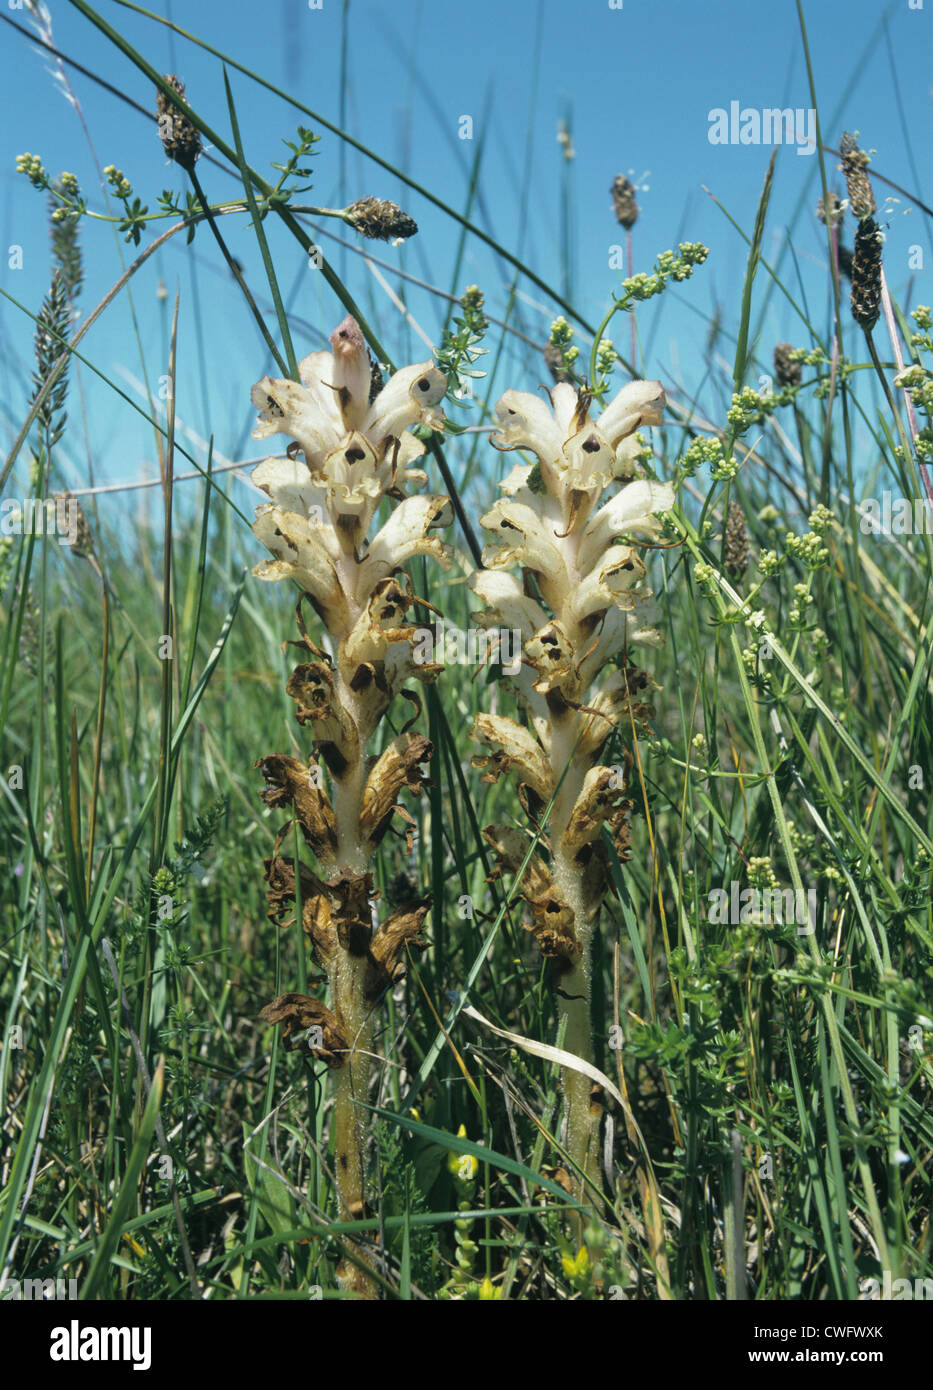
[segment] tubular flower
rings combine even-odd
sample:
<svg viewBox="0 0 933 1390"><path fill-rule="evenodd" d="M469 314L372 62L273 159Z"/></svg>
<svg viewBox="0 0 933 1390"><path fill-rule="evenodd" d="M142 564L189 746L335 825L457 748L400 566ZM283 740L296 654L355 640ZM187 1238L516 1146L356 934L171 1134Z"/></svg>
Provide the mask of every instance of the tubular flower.
<svg viewBox="0 0 933 1390"><path fill-rule="evenodd" d="M291 1032L306 1029L309 1049L334 1072L334 1135L341 1220L356 1219L366 1210L365 1184L367 1129L365 1118L376 1003L403 975L407 950L426 946L421 934L430 899L408 901L380 922L371 864L378 845L398 819L410 850L412 819L397 800L402 790L420 795L433 745L405 729L376 755L367 748L395 695L403 692L421 710L407 682L436 680L441 666L413 658L419 630L406 616L419 601L401 568L415 555L430 555L445 569L451 562L445 546L430 532L449 525L453 516L446 496L406 495L406 485L422 486L428 478L412 465L425 449L408 427L418 423L440 430L446 377L427 362L404 368L374 393L372 365L359 326L348 316L331 337L333 352L313 353L300 364L301 384L264 377L251 391L260 412L255 438L282 432L294 438L285 457L265 459L253 472L252 480L271 500L257 509L253 532L275 557L253 570L260 579L293 579L302 591L297 610L304 654L286 682L297 722L311 734L311 760L270 753L256 762L266 780L263 801L290 815L265 866L270 919L283 927L293 923L296 896L313 956L330 986L330 1007L298 993L284 994L265 1007L260 1017ZM376 1297L371 1255L351 1244L353 1258L342 1261L337 1273L343 1287L365 1297ZM298 825L321 873L280 855L277 848L292 824ZM319 616L332 656L306 631L301 608L306 597ZM384 525L369 537L376 510L387 499L393 506Z"/></svg>
<svg viewBox="0 0 933 1390"><path fill-rule="evenodd" d="M281 433L291 436L304 454L304 468L268 471L268 460L254 480L284 510L310 513L311 508L325 506L343 553L352 554L355 542L366 533L377 505L384 494L403 495L405 482L422 486L428 481L424 472L410 465L424 453L424 444L409 432L416 422L440 431L445 417L437 405L447 390L447 378L430 361L403 368L371 399L372 366L363 336L355 320L348 316L331 336L332 352L313 352L299 364L300 383L264 377L252 387L251 400L261 413L252 437L262 439Z"/></svg>
<svg viewBox="0 0 933 1390"><path fill-rule="evenodd" d="M645 606L653 594L647 584L644 549L661 535L660 514L674 506L671 484L632 478L641 445L636 430L660 423L666 398L659 382L635 381L624 387L595 420L590 419L588 394L561 382L550 391L550 401L509 389L495 408L498 425L490 440L499 450L528 449L537 461L516 465L500 485L504 495L480 520L494 537L483 552L484 569L472 574L470 586L486 605L477 622L510 627L521 633L523 662L513 685L529 726L498 715L478 715L471 736L485 747L474 759L490 781L514 772L520 800L550 861L536 853L527 868L521 889L532 918L529 925L558 982L559 1009L568 1018L564 1048L592 1062L590 1007L590 944L599 909L610 884L606 829L621 860L629 858L629 753L608 767L601 764L612 735L632 736L654 712L640 697L652 682L627 657L632 645L658 646L663 638L644 621ZM566 1067L564 1077L568 1150L581 1173L597 1182L600 1108L585 1074ZM516 829L491 825L484 833L498 857L498 872L519 870L528 845Z"/></svg>

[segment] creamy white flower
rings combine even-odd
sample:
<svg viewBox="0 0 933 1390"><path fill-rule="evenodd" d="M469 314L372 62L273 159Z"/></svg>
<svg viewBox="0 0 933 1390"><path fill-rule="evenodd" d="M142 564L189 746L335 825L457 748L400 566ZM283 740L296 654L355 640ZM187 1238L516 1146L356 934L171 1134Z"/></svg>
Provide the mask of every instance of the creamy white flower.
<svg viewBox="0 0 933 1390"><path fill-rule="evenodd" d="M266 580L293 579L310 594L328 629L340 642L360 620L376 586L418 554L432 554L445 569L450 563L448 552L428 531L451 524L452 514L447 498L427 495L404 497L403 483L426 484L426 474L407 465L423 453L425 445L407 430L417 421L440 429L445 420L437 405L446 388L446 379L429 361L401 369L370 403L371 366L363 337L353 318L347 318L331 337L333 351L310 354L300 365L301 384L264 378L252 390L252 400L262 408L256 438L279 432L292 434L304 455L265 459L252 472L252 481L271 501L257 510L253 531L276 558L253 571ZM387 522L367 546L366 536L378 505L388 493L397 504Z"/></svg>
<svg viewBox="0 0 933 1390"><path fill-rule="evenodd" d="M272 504L258 508L253 528L254 534L277 558L257 566L253 572L256 577L270 581L292 579L311 595L329 628L339 634L343 632L352 616L347 596L340 582L333 552L335 544L331 531L329 545L325 542L330 528L313 526L303 514L286 511Z"/></svg>
<svg viewBox="0 0 933 1390"><path fill-rule="evenodd" d="M384 525L373 538L359 567L356 583L356 596L359 601L373 589L379 580L395 572L415 555L431 554L445 570L451 565L451 553L437 538L427 536L428 530L450 526L453 518L451 505L447 496L431 495L408 497L398 505Z"/></svg>
<svg viewBox="0 0 933 1390"><path fill-rule="evenodd" d="M469 581L470 588L487 603L487 609L470 616L486 627L498 626L521 631L523 643L547 623L548 617L543 607L533 598L525 594L520 580L513 574L498 570L478 570L471 575Z"/></svg>
<svg viewBox="0 0 933 1390"><path fill-rule="evenodd" d="M499 568L515 564L519 564L535 573L546 577L550 584L566 587L569 581L563 558L554 537L532 506L514 501L499 500L481 519L481 524L499 538L498 543L485 546L482 558L486 568Z"/></svg>
<svg viewBox="0 0 933 1390"><path fill-rule="evenodd" d="M619 444L642 427L661 425L667 398L659 381L637 381L629 383L620 390L599 417L598 423L599 429L614 449L618 449Z"/></svg>
<svg viewBox="0 0 933 1390"><path fill-rule="evenodd" d="M610 546L600 563L581 582L570 591L563 609L565 621L573 628L595 614L601 614L613 605L625 610L632 610L643 595L642 582L646 573L645 565L633 549L622 546Z"/></svg>
<svg viewBox="0 0 933 1390"><path fill-rule="evenodd" d="M643 480L635 480L625 486L591 517L583 531L576 564L581 572L586 572L596 563L616 537L626 535L654 540L660 535L661 527L657 514L671 509L675 503L672 484Z"/></svg>
<svg viewBox="0 0 933 1390"><path fill-rule="evenodd" d="M304 454L310 481L324 492L326 505L335 520L340 519L348 544L352 547L366 530L380 498L390 489L403 491L406 482L423 487L427 475L409 465L424 453L424 444L409 432L416 422L438 430L444 426L444 416L438 405L447 388L447 379L430 360L398 370L370 403L371 365L365 342L356 321L348 316L331 336L332 352L316 352L304 358L299 367L300 383L264 376L252 389L250 397L261 413L252 437L262 439L279 432L292 436Z"/></svg>
<svg viewBox="0 0 933 1390"><path fill-rule="evenodd" d="M255 467L250 476L251 483L269 496L275 506L283 510L302 514L309 519L323 519L327 491L313 482L307 465L301 459L286 457L270 457Z"/></svg>
<svg viewBox="0 0 933 1390"><path fill-rule="evenodd" d="M526 448L537 454L540 482L545 492L559 502L565 530L569 530L581 513L586 517L613 479L630 477L640 447L634 435L639 427L660 424L666 397L660 383L635 381L622 388L598 418L591 422L588 411L589 398L566 383L557 384L550 393L550 408L538 395L512 390L506 391L494 409L499 426L490 439L498 449ZM521 475L512 474L502 488L512 495L529 484L532 469Z"/></svg>
<svg viewBox="0 0 933 1390"><path fill-rule="evenodd" d="M550 867L526 871L522 891L535 920L529 925L555 974L567 983L558 1006L567 1019L566 1048L591 1056L589 941L601 903L611 885L606 831L623 863L631 853L629 778L633 757L623 746L624 767L596 766L616 732L626 741L637 737L651 711L640 696L652 682L626 658L630 643L657 644L661 636L645 623L646 565L637 540L656 540L662 527L657 514L674 506L671 485L644 480L618 485L633 475L642 444L634 435L640 425L659 424L665 396L658 382L634 382L623 389L596 420L589 420L589 396L562 382L550 392L550 405L528 393L507 390L497 405L492 443L500 449L530 449L538 462L515 466L500 487L505 495L480 520L495 537L482 553L486 570L470 577L470 586L488 605L483 624L506 623L522 632L522 663L512 684L528 716L529 728L497 715L478 715L470 737L492 749L473 758L490 781L509 771L518 778L520 799L550 858ZM565 1070L567 1133L580 1168L597 1170L598 1111L578 1072ZM522 857L522 840L491 826L485 833L501 868L517 871ZM605 489L614 489L608 503L597 509ZM620 654L626 659L614 668L607 664ZM636 544L617 543L628 535Z"/></svg>

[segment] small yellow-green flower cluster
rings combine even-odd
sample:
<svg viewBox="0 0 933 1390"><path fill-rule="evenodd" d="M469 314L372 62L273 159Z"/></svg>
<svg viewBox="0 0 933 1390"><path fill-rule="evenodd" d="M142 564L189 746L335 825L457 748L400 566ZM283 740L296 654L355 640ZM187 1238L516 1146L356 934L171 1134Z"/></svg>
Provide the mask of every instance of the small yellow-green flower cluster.
<svg viewBox="0 0 933 1390"><path fill-rule="evenodd" d="M801 348L792 349L788 356L794 361L806 366L818 366L828 364L829 360L821 348L817 347L809 350Z"/></svg>
<svg viewBox="0 0 933 1390"><path fill-rule="evenodd" d="M52 185L50 190L55 197L67 201L62 205L55 207L51 213L51 221L60 222L79 217L87 203L81 199L78 181L75 175L66 171L59 176L56 184Z"/></svg>
<svg viewBox="0 0 933 1390"><path fill-rule="evenodd" d="M552 322L548 345L560 354L560 363L565 371L570 372L579 355L579 347L572 342L574 330L563 316L557 318Z"/></svg>
<svg viewBox="0 0 933 1390"><path fill-rule="evenodd" d="M705 562L698 562L694 567L694 577L697 583L711 594L717 592L717 586L715 580L715 572L713 566Z"/></svg>
<svg viewBox="0 0 933 1390"><path fill-rule="evenodd" d="M793 588L794 599L788 614L788 623L791 628L797 628L803 625L805 618L805 610L814 601L806 584L795 584Z"/></svg>
<svg viewBox="0 0 933 1390"><path fill-rule="evenodd" d="M575 1255L562 1254L562 1265L564 1273L570 1282L575 1291L584 1294L590 1290L592 1275L592 1266L588 1250L585 1244L580 1246Z"/></svg>
<svg viewBox="0 0 933 1390"><path fill-rule="evenodd" d="M933 375L918 364L913 364L895 378L895 385L910 391L915 406L929 415L933 415Z"/></svg>
<svg viewBox="0 0 933 1390"><path fill-rule="evenodd" d="M895 385L908 391L915 407L926 415L928 422L926 427L920 430L915 440L915 448L918 459L925 463L933 462L933 430L930 423L933 419L933 373L918 364L911 364L895 377ZM933 339L928 335L914 335L914 341L920 338L924 347L929 351L933 351ZM917 322L928 322L929 310L924 310ZM921 310L914 310L914 316L916 319Z"/></svg>
<svg viewBox="0 0 933 1390"><path fill-rule="evenodd" d="M725 456L722 450L722 456L720 460L711 464L711 476L714 481L729 481L737 476L739 469L738 462L734 455Z"/></svg>
<svg viewBox="0 0 933 1390"><path fill-rule="evenodd" d="M601 396L606 390L615 365L620 359L611 340L607 338L601 338L597 344L596 363L596 381L594 394Z"/></svg>
<svg viewBox="0 0 933 1390"><path fill-rule="evenodd" d="M704 464L709 466L713 477L722 476L721 470L727 467L723 442L717 437L700 437L693 440L678 463L678 472L680 477L693 477ZM734 476L733 472L728 476Z"/></svg>
<svg viewBox="0 0 933 1390"><path fill-rule="evenodd" d="M832 511L820 503L809 516L808 523L812 531L821 536L825 534L834 519Z"/></svg>
<svg viewBox="0 0 933 1390"><path fill-rule="evenodd" d="M786 536L786 543L788 554L797 559L809 570L816 570L828 566L830 557L829 551L821 545L821 534L814 530L798 537L789 531Z"/></svg>
<svg viewBox="0 0 933 1390"><path fill-rule="evenodd" d="M777 551L770 549L761 553L758 562L759 572L763 581L776 575L784 565L784 557L780 556Z"/></svg>
<svg viewBox="0 0 933 1390"><path fill-rule="evenodd" d="M113 165L109 165L104 168L104 173L116 196L123 200L131 196L133 190L125 175Z"/></svg>
<svg viewBox="0 0 933 1390"><path fill-rule="evenodd" d="M778 405L784 403L785 392L765 395L745 385L732 398L732 403L727 413L727 419L736 437L742 434L753 424L759 424L772 414ZM792 392L795 388L786 388Z"/></svg>
<svg viewBox="0 0 933 1390"><path fill-rule="evenodd" d="M630 302L647 300L661 293L669 281L682 282L691 276L695 267L706 261L709 249L700 243L680 243L679 254L669 251L661 252L656 259L654 272L650 274L642 272L623 280L618 301L625 308Z"/></svg>
<svg viewBox="0 0 933 1390"><path fill-rule="evenodd" d="M918 331L911 335L910 341L912 346L933 353L933 336L930 331L933 327L933 311L929 306L919 305L910 313L916 324Z"/></svg>
<svg viewBox="0 0 933 1390"><path fill-rule="evenodd" d="M17 172L26 174L33 186L39 189L48 187L49 179L47 172L42 164L41 157L27 152L18 156L16 160L16 166Z"/></svg>
<svg viewBox="0 0 933 1390"><path fill-rule="evenodd" d="M750 887L769 887L773 888L778 886L776 876L769 856L751 856L748 862L748 881Z"/></svg>

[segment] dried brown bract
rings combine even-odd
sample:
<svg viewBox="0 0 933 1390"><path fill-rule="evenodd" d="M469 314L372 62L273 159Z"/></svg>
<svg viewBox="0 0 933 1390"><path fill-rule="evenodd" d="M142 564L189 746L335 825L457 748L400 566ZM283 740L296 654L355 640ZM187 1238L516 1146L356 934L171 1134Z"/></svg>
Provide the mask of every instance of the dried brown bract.
<svg viewBox="0 0 933 1390"><path fill-rule="evenodd" d="M287 993L277 997L261 1010L259 1016L265 1023L282 1025L285 1048L291 1050L300 1044L289 1044L293 1033L319 1029L319 1041L314 1041L314 1034L309 1049L330 1067L336 1069L344 1065L348 1048L347 1040L341 1032L334 1016L322 1003L308 996L297 993Z"/></svg>

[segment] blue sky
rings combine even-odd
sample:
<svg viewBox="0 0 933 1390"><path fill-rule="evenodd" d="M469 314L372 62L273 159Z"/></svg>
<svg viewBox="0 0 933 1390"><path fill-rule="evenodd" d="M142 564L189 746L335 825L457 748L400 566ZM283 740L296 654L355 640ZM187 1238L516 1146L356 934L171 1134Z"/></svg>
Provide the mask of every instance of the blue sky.
<svg viewBox="0 0 933 1390"><path fill-rule="evenodd" d="M647 374L698 389L705 376L708 317L720 303L728 327L737 319L747 249L710 194L750 233L771 148L709 143L712 108L811 107L796 3L729 0L627 0L616 10L605 0L436 0L432 3L343 0L269 0L265 7L236 0L153 0L153 9L285 89L457 208L464 208L477 143L484 141L480 186L471 218L560 290L568 234L571 257L569 296L584 318L598 323L620 275L608 265L610 248L621 240L607 191L615 173L634 171L642 213L634 231L635 269L649 270L656 253L684 239L705 241L712 255L692 281L639 315ZM205 228L188 249L180 238L151 261L84 342L87 358L132 395L143 351L153 378L162 370L173 293L181 292L179 415L228 457L254 457L248 388L269 366L264 347ZM165 160L151 124L79 74L69 72L88 133L33 46L3 24L0 37L7 118L0 132L1 246L23 246L22 270L0 257L1 287L35 312L48 283L49 261L44 201L14 169L17 153L39 153L50 172L75 172L95 211L104 208L94 164L119 166L151 208L161 188L184 188L184 174ZM825 142L835 146L843 129L858 130L879 171L932 203L929 169L933 1L806 1L804 9ZM436 208L284 101L231 72L248 159L265 174L300 122L320 132L309 201L340 207L367 193L394 198L418 220L421 234L402 248L362 242L335 224L348 241L446 291L479 282L493 314L503 314L513 272L471 237L454 280L460 229ZM765 246L821 333L827 323L826 235L812 213L820 188L818 157L780 150ZM90 452L96 482L153 476L155 457L151 431L128 406L84 372L88 440L73 430L59 461L72 486L87 485ZM193 103L225 137L229 132L220 61L164 26L107 0L98 9L160 70L180 73ZM298 353L317 348L343 312L291 239L272 233L283 292L294 307ZM151 109L155 96L145 78L66 0L48 7L59 48ZM426 358L427 349L360 257L325 243L325 253L378 326L398 362ZM907 268L911 246L921 245L929 265L931 222L904 199L885 208L886 262L893 293L930 302L927 276ZM0 320L8 380L0 398L0 426L7 447L19 424L30 361L32 324L4 300ZM91 309L135 254L103 222L82 231L87 280L80 307ZM427 337L435 341L445 312L443 300L399 281L390 269L381 272ZM557 311L544 293L520 278L516 326L540 343ZM223 228L258 298L269 297L247 218L230 217ZM775 341L805 337L791 305L774 293L764 318L760 352L766 360ZM544 375L520 345L506 355L496 384L534 390ZM234 181L202 160L199 167L209 198L233 197ZM569 127L575 158L567 162L557 138L561 120ZM463 115L473 118L473 141L458 139ZM27 10L7 8L9 19L28 28ZM340 64L344 24L348 38L345 82ZM831 156L827 175L845 191ZM792 224L795 266L784 244Z"/></svg>

